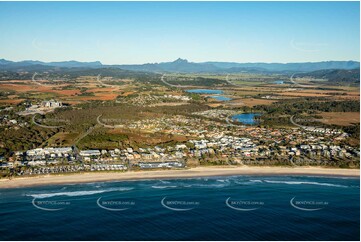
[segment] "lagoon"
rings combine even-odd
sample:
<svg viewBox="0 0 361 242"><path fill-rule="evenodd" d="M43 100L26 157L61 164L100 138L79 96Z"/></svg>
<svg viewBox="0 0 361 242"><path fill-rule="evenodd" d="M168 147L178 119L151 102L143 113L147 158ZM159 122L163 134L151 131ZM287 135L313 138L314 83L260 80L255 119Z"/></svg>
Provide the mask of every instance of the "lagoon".
<svg viewBox="0 0 361 242"><path fill-rule="evenodd" d="M189 89L191 90L187 90L185 91L191 93L204 94L221 94L224 92L221 90L205 89Z"/></svg>
<svg viewBox="0 0 361 242"><path fill-rule="evenodd" d="M214 96L210 96L210 97L219 101L229 101L233 99L228 97L223 96L219 96L215 95Z"/></svg>
<svg viewBox="0 0 361 242"><path fill-rule="evenodd" d="M231 117L232 119L237 121L243 124L253 125L258 124L258 121L254 119L255 117L260 116L262 115L258 113L240 113L242 114L237 114Z"/></svg>

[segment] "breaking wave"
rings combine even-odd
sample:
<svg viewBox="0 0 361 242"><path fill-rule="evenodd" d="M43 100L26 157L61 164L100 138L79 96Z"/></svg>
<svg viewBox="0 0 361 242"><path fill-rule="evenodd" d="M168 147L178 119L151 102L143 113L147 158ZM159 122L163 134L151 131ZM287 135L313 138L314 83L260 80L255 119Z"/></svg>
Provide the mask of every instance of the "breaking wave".
<svg viewBox="0 0 361 242"><path fill-rule="evenodd" d="M306 181L280 181L268 180L264 180L264 182L268 183L281 184L298 185L303 185L301 184L310 185L326 186L335 187L349 187L347 186L342 185L327 183L312 182Z"/></svg>
<svg viewBox="0 0 361 242"><path fill-rule="evenodd" d="M30 196L38 199L47 198L59 196L66 196L71 197L84 196L103 193L109 192L122 191L128 191L134 189L132 188L117 188L115 189L97 190L85 191L81 191L63 192L52 193L34 194L28 194L25 196Z"/></svg>
<svg viewBox="0 0 361 242"><path fill-rule="evenodd" d="M153 187L151 188L160 189L174 188L178 187L174 185L166 186L160 186L154 185L150 187Z"/></svg>

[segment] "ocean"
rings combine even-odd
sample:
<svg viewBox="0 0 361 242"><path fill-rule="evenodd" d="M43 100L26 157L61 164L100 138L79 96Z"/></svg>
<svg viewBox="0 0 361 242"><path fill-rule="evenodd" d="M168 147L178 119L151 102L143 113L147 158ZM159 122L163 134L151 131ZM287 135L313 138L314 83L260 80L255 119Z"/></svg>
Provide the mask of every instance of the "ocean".
<svg viewBox="0 0 361 242"><path fill-rule="evenodd" d="M224 176L218 177L107 182L101 182L81 184L57 185L0 190L0 240L343 240L360 240L360 182L359 178L337 177L295 176Z"/></svg>

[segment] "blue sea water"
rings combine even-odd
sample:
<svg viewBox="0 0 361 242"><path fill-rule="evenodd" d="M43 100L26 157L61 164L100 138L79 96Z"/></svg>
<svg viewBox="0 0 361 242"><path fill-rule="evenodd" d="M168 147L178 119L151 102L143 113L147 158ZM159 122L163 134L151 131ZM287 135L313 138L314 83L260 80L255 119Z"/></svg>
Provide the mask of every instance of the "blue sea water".
<svg viewBox="0 0 361 242"><path fill-rule="evenodd" d="M243 124L253 125L257 124L257 120L255 120L255 117L260 116L262 115L258 113L240 113L242 114L237 114L231 117L233 119Z"/></svg>
<svg viewBox="0 0 361 242"><path fill-rule="evenodd" d="M205 89L189 89L191 90L187 90L185 91L191 93L204 94L221 94L224 92L221 90Z"/></svg>
<svg viewBox="0 0 361 242"><path fill-rule="evenodd" d="M66 185L58 185L0 190L0 240L343 240L359 240L360 228L360 180L356 178L333 177L291 176L226 176L202 178L108 182Z"/></svg>

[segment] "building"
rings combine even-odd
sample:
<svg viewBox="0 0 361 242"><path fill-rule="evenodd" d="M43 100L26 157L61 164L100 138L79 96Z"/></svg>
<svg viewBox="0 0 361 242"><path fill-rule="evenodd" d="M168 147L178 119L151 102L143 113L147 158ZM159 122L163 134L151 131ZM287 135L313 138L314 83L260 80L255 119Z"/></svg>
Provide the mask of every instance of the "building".
<svg viewBox="0 0 361 242"><path fill-rule="evenodd" d="M80 156L85 157L98 156L102 155L101 154L99 150L82 150L84 151L80 151Z"/></svg>
<svg viewBox="0 0 361 242"><path fill-rule="evenodd" d="M54 100L51 100L47 101L43 101L41 104L42 107L52 107L50 108L62 107L62 102L59 102Z"/></svg>

